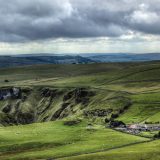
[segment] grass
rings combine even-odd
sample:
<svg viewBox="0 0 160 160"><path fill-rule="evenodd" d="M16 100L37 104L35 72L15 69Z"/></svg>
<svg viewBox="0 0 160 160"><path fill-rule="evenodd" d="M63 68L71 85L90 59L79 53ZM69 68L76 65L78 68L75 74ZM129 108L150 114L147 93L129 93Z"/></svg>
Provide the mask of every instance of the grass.
<svg viewBox="0 0 160 160"><path fill-rule="evenodd" d="M120 147L125 145L140 142L148 141L149 139L136 136L134 136L115 131L110 129L104 128L101 126L94 126L93 129L88 130L86 122L82 122L75 126L65 126L61 120L56 122L52 122L22 126L16 126L3 128L0 128L0 159L15 159L15 160L28 158L29 159L47 158L52 157L56 158L60 157L80 154L99 151L114 148Z"/></svg>
<svg viewBox="0 0 160 160"><path fill-rule="evenodd" d="M137 94L132 96L132 100L138 103L160 103L160 92L151 92L151 93Z"/></svg>
<svg viewBox="0 0 160 160"><path fill-rule="evenodd" d="M160 141L158 140L156 141L150 142L138 144L134 145L112 150L104 152L100 152L92 154L86 154L78 156L71 157L59 159L62 160L98 160L96 159L103 160L109 159L114 160L159 160L160 158L160 151L159 153Z"/></svg>
<svg viewBox="0 0 160 160"><path fill-rule="evenodd" d="M147 121L147 119L148 119L156 114L158 113L156 112L160 112L160 107L158 103L158 105L156 104L135 104L131 106L125 113L121 115L118 119L125 122L126 123L138 123ZM156 122L160 120L158 119L160 118L156 119Z"/></svg>
<svg viewBox="0 0 160 160"><path fill-rule="evenodd" d="M130 99L131 99L133 105L118 118L118 119L123 121L127 123L131 123L148 122L155 123L160 122L159 116L160 114L160 94L159 90L158 92L153 91L155 92L150 92L130 95Z"/></svg>
<svg viewBox="0 0 160 160"><path fill-rule="evenodd" d="M143 136L149 138L154 138L155 135L158 134L158 131L148 131L146 132L142 132L138 135Z"/></svg>
<svg viewBox="0 0 160 160"><path fill-rule="evenodd" d="M8 85L40 85L73 86L95 86L100 86L104 88L108 88L108 84L113 85L122 84L126 84L133 80L134 81L143 82L145 79L154 81L155 82L159 81L159 72L160 64L157 62L149 62L141 63L113 63L99 64L77 65L41 65L25 67L20 67L5 69L0 69L1 86ZM8 79L10 82L6 84L3 80ZM152 77L148 77L148 75L151 72ZM146 78L144 78L144 72ZM134 78L131 77L134 76Z"/></svg>

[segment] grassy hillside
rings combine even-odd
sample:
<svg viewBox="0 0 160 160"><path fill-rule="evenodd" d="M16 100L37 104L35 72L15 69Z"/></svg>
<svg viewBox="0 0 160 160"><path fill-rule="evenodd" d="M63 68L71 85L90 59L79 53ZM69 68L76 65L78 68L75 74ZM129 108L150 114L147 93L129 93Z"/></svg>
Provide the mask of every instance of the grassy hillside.
<svg viewBox="0 0 160 160"><path fill-rule="evenodd" d="M15 88L19 89L19 96L6 98L0 100L0 120L1 124L0 133L0 159L16 159L54 159L100 159L104 160L106 157L112 160L123 159L132 160L153 159L158 160L160 153L158 149L160 144L158 139L153 141L153 137L159 131L147 132L142 132L136 136L117 131L110 128L107 120L123 121L126 125L138 123L141 124L147 123L152 124L160 124L160 63L158 62L116 63L96 64L74 65L42 65L4 69L0 69L0 96L7 92L8 94ZM145 148L143 154L140 148Z"/></svg>
<svg viewBox="0 0 160 160"><path fill-rule="evenodd" d="M0 136L2 137L0 147L1 152L0 155L0 159L14 159L16 160L21 159L25 159L51 158L49 157L55 158L76 155L84 153L94 152L104 150L109 150L113 148L117 148L131 144L143 142L149 140L146 138L144 138L125 134L108 129L105 129L101 126L95 126L91 129L87 129L87 124L84 122L78 124L74 126L70 126L64 125L63 120L58 122L53 122L38 124L34 124L25 126L13 127L1 128ZM8 153L6 156L6 152Z"/></svg>
<svg viewBox="0 0 160 160"><path fill-rule="evenodd" d="M69 157L58 159L61 160L98 160L96 159L103 160L109 159L116 160L159 160L160 158L159 148L160 146L160 141L152 141L154 142L150 142L138 144L121 148L119 149L114 149L110 151L107 151L90 154L85 154L78 156Z"/></svg>
<svg viewBox="0 0 160 160"><path fill-rule="evenodd" d="M42 122L56 120L61 119L66 117L75 118L79 117L86 118L95 123L95 122L99 120L104 124L104 118L108 116L109 118L113 113L117 113L131 103L131 100L128 94L122 92L118 92L107 90L100 90L92 88L53 88L37 87L33 86L35 87L21 88L21 97L17 98L18 99L12 98L0 101L0 121L2 125L22 124L26 124L36 122ZM7 89L8 87L4 88Z"/></svg>
<svg viewBox="0 0 160 160"><path fill-rule="evenodd" d="M53 65L22 67L6 69L1 69L0 72L1 86L11 86L26 87L30 87L32 91L25 102L21 102L21 108L25 108L25 106L29 106L30 109L35 110L39 109L38 106L43 110L48 105L47 112L40 116L38 121L43 121L45 118L49 120L51 115L47 115L49 112L53 114L56 110L56 105L58 108L64 103L62 99L68 92L77 88L84 88L87 92L90 90L94 90L94 96L90 96L88 102L85 107L85 110L104 109L113 109L113 112L119 112L120 109L123 109L127 103L132 103L131 107L122 114L119 119L124 121L128 123L135 122L153 121L156 122L160 121L158 117L160 109L159 101L160 90L160 86L159 82L160 78L159 72L160 68L160 62L145 62L141 63L117 63L99 64L77 65ZM44 97L40 96L41 92L39 88L45 88L48 87L54 90L56 88L58 92L62 92L52 97ZM73 106L74 114L77 110L78 115L80 110L84 110L83 103L75 103L75 98L73 97L67 103ZM38 100L32 103L32 99L37 99ZM5 79L9 80L9 82L4 82ZM43 104L43 109L41 107ZM46 103L50 102L50 104Z"/></svg>

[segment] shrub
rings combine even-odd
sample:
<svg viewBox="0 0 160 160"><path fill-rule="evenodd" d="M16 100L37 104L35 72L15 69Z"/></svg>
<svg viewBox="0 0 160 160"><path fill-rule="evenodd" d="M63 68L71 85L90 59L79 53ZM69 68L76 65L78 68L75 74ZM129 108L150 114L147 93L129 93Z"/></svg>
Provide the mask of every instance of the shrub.
<svg viewBox="0 0 160 160"><path fill-rule="evenodd" d="M117 114L113 114L112 113L111 118L115 119L113 118L118 118L119 115Z"/></svg>
<svg viewBox="0 0 160 160"><path fill-rule="evenodd" d="M159 139L160 137L160 130L159 133L155 134L154 137L154 138Z"/></svg>
<svg viewBox="0 0 160 160"><path fill-rule="evenodd" d="M107 118L105 118L105 123L109 123L111 121Z"/></svg>
<svg viewBox="0 0 160 160"><path fill-rule="evenodd" d="M3 81L6 82L6 83L10 81L6 79Z"/></svg>
<svg viewBox="0 0 160 160"><path fill-rule="evenodd" d="M126 127L126 124L124 122L120 121L111 121L109 125L110 125L111 128L120 127L121 126L122 127Z"/></svg>

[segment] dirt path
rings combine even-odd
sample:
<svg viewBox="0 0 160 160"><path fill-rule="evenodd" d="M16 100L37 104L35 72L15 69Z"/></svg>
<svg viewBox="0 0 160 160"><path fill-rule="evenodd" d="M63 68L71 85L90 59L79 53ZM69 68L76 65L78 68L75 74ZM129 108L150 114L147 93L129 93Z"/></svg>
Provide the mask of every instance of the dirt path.
<svg viewBox="0 0 160 160"><path fill-rule="evenodd" d="M120 146L107 149L99 150L92 152L80 153L76 153L69 156L65 156L56 158L53 158L53 160L63 160L64 158L68 158L75 157L83 155L88 155L102 152L106 152L118 149L125 147L133 146L134 145L146 143L154 141L155 140L147 140L149 141L137 142L128 144ZM52 160L52 158L50 159Z"/></svg>

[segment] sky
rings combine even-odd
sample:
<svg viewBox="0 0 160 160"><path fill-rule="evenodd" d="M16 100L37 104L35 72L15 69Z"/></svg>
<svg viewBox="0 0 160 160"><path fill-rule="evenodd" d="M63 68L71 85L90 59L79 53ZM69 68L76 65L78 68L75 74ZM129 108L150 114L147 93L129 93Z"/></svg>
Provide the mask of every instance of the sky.
<svg viewBox="0 0 160 160"><path fill-rule="evenodd" d="M38 53L71 53L75 54L92 53L147 53L160 52L160 0L0 0L0 54L15 54Z"/></svg>

